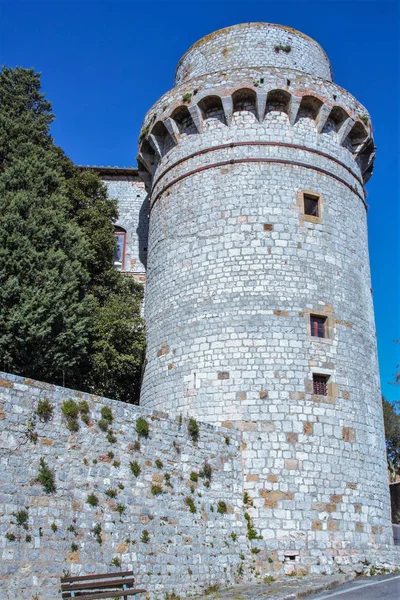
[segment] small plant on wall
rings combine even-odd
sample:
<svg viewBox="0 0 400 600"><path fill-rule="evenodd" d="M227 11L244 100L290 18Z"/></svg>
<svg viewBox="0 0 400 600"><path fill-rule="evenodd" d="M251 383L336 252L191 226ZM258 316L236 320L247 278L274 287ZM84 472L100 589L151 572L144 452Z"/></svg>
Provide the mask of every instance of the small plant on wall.
<svg viewBox="0 0 400 600"><path fill-rule="evenodd" d="M101 545L102 543L102 538L101 536L102 532L102 528L100 523L98 523L93 527L92 532L97 542Z"/></svg>
<svg viewBox="0 0 400 600"><path fill-rule="evenodd" d="M98 426L104 431L108 431L109 426L110 426L113 421L113 417L111 409L107 406L103 406L101 410L101 418L98 423Z"/></svg>
<svg viewBox="0 0 400 600"><path fill-rule="evenodd" d="M71 431L76 433L79 429L78 417L79 415L79 405L71 398L63 403L62 408L62 412L66 420L67 428Z"/></svg>
<svg viewBox="0 0 400 600"><path fill-rule="evenodd" d="M219 501L218 504L217 509L217 511L219 514L223 514L227 513L227 504L223 501Z"/></svg>
<svg viewBox="0 0 400 600"><path fill-rule="evenodd" d="M185 503L189 508L190 512L194 514L195 513L197 512L196 506L195 505L193 499L188 496L185 499Z"/></svg>
<svg viewBox="0 0 400 600"><path fill-rule="evenodd" d="M139 437L142 437L147 438L149 435L149 426L147 422L143 417L139 417L136 422L136 431Z"/></svg>
<svg viewBox="0 0 400 600"><path fill-rule="evenodd" d="M89 406L87 402L85 401L80 401L78 407L79 405L79 410L81 418L82 421L87 425L89 425L90 421L89 416Z"/></svg>
<svg viewBox="0 0 400 600"><path fill-rule="evenodd" d="M141 467L139 465L137 461L134 461L130 462L130 467L131 471L136 478L138 477L141 471Z"/></svg>
<svg viewBox="0 0 400 600"><path fill-rule="evenodd" d="M247 524L247 536L249 540L259 539L263 539L262 536L257 534L257 532L254 527L250 516L246 511L244 514Z"/></svg>
<svg viewBox="0 0 400 600"><path fill-rule="evenodd" d="M48 466L43 457L39 460L39 470L37 480L42 485L44 490L46 494L54 493L56 490L55 477L53 472Z"/></svg>
<svg viewBox="0 0 400 600"><path fill-rule="evenodd" d="M53 405L52 405L48 399L39 400L36 410L36 413L40 421L47 422L52 418L54 409Z"/></svg>
<svg viewBox="0 0 400 600"><path fill-rule="evenodd" d="M144 529L142 532L141 537L141 541L144 543L148 543L150 538L148 530Z"/></svg>
<svg viewBox="0 0 400 600"><path fill-rule="evenodd" d="M93 493L92 493L90 494L89 494L86 501L91 507L95 507L98 505L99 501L97 496Z"/></svg>
<svg viewBox="0 0 400 600"><path fill-rule="evenodd" d="M160 485L152 485L151 488L151 493L156 496L161 494L162 493L162 489Z"/></svg>
<svg viewBox="0 0 400 600"><path fill-rule="evenodd" d="M274 47L275 52L280 53L278 52L282 51L286 53L290 53L292 48L291 47L289 44L285 45L279 44Z"/></svg>
<svg viewBox="0 0 400 600"><path fill-rule="evenodd" d="M199 430L200 432L199 426L197 422L194 418L190 418L188 425L188 433L193 442L195 443L198 441L199 437Z"/></svg>

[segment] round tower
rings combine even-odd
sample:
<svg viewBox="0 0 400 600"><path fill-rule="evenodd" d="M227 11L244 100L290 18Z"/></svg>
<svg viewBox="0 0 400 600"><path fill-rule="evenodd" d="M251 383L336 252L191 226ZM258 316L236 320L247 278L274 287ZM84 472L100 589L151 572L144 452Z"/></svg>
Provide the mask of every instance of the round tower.
<svg viewBox="0 0 400 600"><path fill-rule="evenodd" d="M291 28L264 23L247 23L212 33L193 45L178 64L174 86L147 113L140 136L139 167L150 194L150 221L145 312L148 330L148 348L141 403L146 408L193 416L202 422L242 429L245 487L253 502L249 514L269 547L317 556L322 548L365 547L376 542L391 542L389 498L385 472L384 438L367 241L367 213L364 186L372 171L374 148L368 111L350 94L332 82L329 59L317 42Z"/></svg>

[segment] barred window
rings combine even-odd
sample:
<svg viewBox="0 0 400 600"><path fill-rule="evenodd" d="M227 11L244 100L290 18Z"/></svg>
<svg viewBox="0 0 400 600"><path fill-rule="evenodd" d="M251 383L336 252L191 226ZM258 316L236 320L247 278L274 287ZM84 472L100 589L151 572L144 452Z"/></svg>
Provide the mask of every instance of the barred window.
<svg viewBox="0 0 400 600"><path fill-rule="evenodd" d="M325 375L315 374L313 374L313 394L327 396L328 394L328 384L329 376Z"/></svg>
<svg viewBox="0 0 400 600"><path fill-rule="evenodd" d="M323 338L327 338L327 317L320 316L314 315L310 315L311 336L316 337Z"/></svg>

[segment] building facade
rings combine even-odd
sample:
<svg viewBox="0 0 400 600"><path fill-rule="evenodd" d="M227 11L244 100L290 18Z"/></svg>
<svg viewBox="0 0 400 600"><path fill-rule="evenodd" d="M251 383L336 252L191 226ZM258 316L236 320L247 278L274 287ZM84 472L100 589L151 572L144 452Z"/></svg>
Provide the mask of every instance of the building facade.
<svg viewBox="0 0 400 600"><path fill-rule="evenodd" d="M149 193L150 214L145 312L148 330L148 349L141 399L142 407L195 417L201 421L242 430L244 438L242 453L249 515L268 546L295 552L345 551L350 544L359 548L378 543L391 543L390 510L367 239L367 211L364 186L372 171L374 148L370 118L366 109L351 95L333 82L329 60L317 42L290 28L262 23L249 23L220 30L200 40L180 59L174 85L147 113L140 136L139 171Z"/></svg>
<svg viewBox="0 0 400 600"><path fill-rule="evenodd" d="M149 210L148 196L143 182L140 177L136 168L94 166L89 168L97 173L107 188L109 197L116 200L118 204L118 219L115 225L116 251L114 258L114 266L128 275L134 277L136 281L145 284L146 278L147 250Z"/></svg>

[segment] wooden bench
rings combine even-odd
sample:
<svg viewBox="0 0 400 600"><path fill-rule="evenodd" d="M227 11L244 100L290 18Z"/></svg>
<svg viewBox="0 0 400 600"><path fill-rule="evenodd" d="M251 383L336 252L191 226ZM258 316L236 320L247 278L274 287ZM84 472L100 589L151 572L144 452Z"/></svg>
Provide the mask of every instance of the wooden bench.
<svg viewBox="0 0 400 600"><path fill-rule="evenodd" d="M135 589L135 580L133 576L133 571L125 571L123 572L117 572L102 574L72 577L65 577L61 578L61 591L63 599L74 598L81 600L93 600L109 598L123 598L127 600L128 596L134 596L139 599L139 594L147 592L145 589Z"/></svg>

